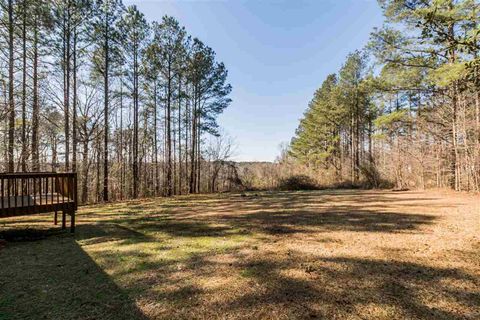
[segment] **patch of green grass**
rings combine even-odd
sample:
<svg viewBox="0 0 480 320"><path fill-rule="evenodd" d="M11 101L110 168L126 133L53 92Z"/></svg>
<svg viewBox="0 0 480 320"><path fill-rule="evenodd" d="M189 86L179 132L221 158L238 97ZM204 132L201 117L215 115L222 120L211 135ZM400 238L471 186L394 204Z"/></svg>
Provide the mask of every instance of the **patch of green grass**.
<svg viewBox="0 0 480 320"><path fill-rule="evenodd" d="M246 268L240 271L240 275L245 278L254 278L257 274L256 270L253 268Z"/></svg>

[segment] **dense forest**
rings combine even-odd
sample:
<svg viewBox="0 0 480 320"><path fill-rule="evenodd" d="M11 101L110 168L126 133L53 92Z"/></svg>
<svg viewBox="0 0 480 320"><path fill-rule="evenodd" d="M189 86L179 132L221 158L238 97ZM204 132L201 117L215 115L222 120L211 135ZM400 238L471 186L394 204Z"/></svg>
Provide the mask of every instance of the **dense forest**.
<svg viewBox="0 0 480 320"><path fill-rule="evenodd" d="M327 76L322 85L314 94L290 144L284 147L276 163L235 163L230 160L234 152L234 142L218 127L217 117L230 103L231 90L225 65L217 60L213 49L188 33L175 18L167 16L157 22L149 22L135 6L124 6L120 0L0 0L0 170L8 172L37 171L77 171L81 203L237 189L273 189L289 178L302 175L313 179L317 185L411 188L447 187L457 190L480 191L480 4L474 0L399 1L395 0L379 0L385 16L385 24L372 32L370 42L363 48L350 54L338 72Z"/></svg>
<svg viewBox="0 0 480 320"><path fill-rule="evenodd" d="M232 153L231 139L220 134L216 118L230 103L229 95L232 89L227 80L227 70L224 64L216 60L214 50L187 32L176 19L165 15L161 21L149 23L141 12L134 6L125 7L120 0L0 0L0 135L1 171L13 172L40 171L78 171L80 199L82 203L160 195L166 196L204 191L214 191L236 173L226 160Z"/></svg>
<svg viewBox="0 0 480 320"><path fill-rule="evenodd" d="M480 4L475 0L417 0L411 1L381 0L380 4L385 16L385 24L372 32L369 44L363 49L350 54L338 73L329 75L314 95L282 160L285 163L300 162L306 172L326 184L341 184L372 187L391 186L398 188L410 188L447 187L457 190L480 191Z"/></svg>

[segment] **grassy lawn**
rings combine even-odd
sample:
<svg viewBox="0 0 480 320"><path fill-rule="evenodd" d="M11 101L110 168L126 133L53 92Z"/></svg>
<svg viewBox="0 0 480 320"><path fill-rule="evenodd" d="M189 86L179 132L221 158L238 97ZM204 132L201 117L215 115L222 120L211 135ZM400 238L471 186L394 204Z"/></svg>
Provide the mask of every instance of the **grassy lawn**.
<svg viewBox="0 0 480 320"><path fill-rule="evenodd" d="M78 227L75 236L52 229L53 215L40 215L0 220L0 230L6 238L27 228L39 230L33 237L43 236L39 241L10 241L0 249L0 319L316 319L480 319L480 197L471 195L435 192L345 191L251 193L244 197L237 194L205 195L148 200L82 208L78 215Z"/></svg>

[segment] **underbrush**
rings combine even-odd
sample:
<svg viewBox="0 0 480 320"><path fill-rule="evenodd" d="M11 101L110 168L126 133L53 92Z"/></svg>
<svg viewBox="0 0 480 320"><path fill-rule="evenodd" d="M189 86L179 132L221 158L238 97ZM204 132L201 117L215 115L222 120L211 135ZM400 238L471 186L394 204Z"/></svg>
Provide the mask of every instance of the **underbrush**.
<svg viewBox="0 0 480 320"><path fill-rule="evenodd" d="M316 181L310 177L306 175L295 175L280 179L278 185L277 190L287 191L308 190L316 190L320 189L320 188Z"/></svg>
<svg viewBox="0 0 480 320"><path fill-rule="evenodd" d="M307 175L303 175L294 175L279 179L276 190L285 191L313 190L332 189L389 189L393 188L393 184L390 182L380 178L374 179L362 179L361 181L354 183L349 180L338 181L338 182L323 183L312 177Z"/></svg>

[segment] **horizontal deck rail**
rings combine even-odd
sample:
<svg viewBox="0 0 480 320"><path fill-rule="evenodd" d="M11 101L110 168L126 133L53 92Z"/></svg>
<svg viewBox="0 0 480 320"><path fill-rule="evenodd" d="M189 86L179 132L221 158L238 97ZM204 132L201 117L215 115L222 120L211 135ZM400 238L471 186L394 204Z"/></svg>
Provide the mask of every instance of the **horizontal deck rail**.
<svg viewBox="0 0 480 320"><path fill-rule="evenodd" d="M24 215L53 212L55 213L55 225L57 222L57 215L58 211L62 211L62 227L65 228L65 215L68 214L71 218L71 230L73 233L75 226L75 212L78 206L77 195L77 178L76 173L61 173L35 172L33 173L0 173L0 218Z"/></svg>

